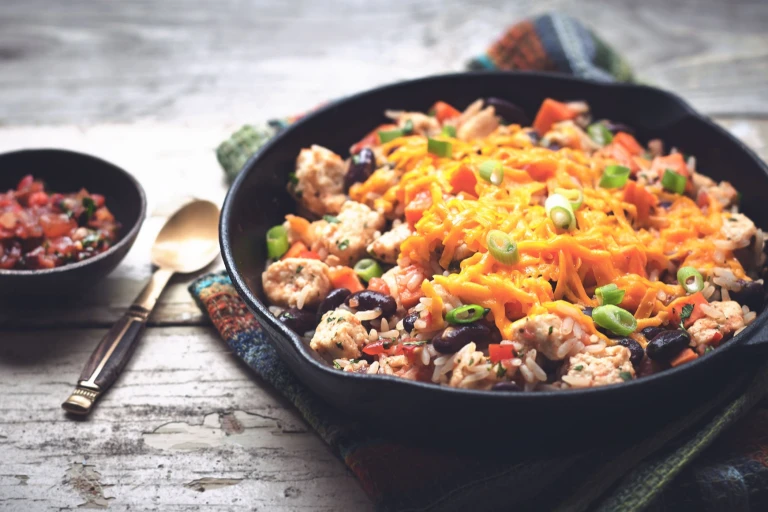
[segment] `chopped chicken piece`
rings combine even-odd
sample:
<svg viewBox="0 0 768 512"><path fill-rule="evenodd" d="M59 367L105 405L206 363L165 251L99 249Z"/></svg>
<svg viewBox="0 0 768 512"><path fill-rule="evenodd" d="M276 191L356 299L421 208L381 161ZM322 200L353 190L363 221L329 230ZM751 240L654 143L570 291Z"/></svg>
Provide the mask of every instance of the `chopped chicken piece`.
<svg viewBox="0 0 768 512"><path fill-rule="evenodd" d="M324 313L309 346L329 362L338 359L358 359L361 355L360 349L368 339L368 333L357 317L349 311L342 309L336 309Z"/></svg>
<svg viewBox="0 0 768 512"><path fill-rule="evenodd" d="M566 374L562 376L562 381L574 388L585 388L620 383L635 378L635 372L630 360L630 350L624 346L616 345L595 353L584 352L572 356L569 361Z"/></svg>
<svg viewBox="0 0 768 512"><path fill-rule="evenodd" d="M755 224L746 216L740 213L723 213L723 223L721 232L726 239L736 244L738 248L747 247L750 243L752 237L756 234L757 230Z"/></svg>
<svg viewBox="0 0 768 512"><path fill-rule="evenodd" d="M745 325L742 308L736 301L726 301L724 302L713 302L706 305L702 311L708 316L706 316L697 320L688 328L688 332L691 338L691 344L695 347L712 344L716 345L730 336L739 329Z"/></svg>
<svg viewBox="0 0 768 512"><path fill-rule="evenodd" d="M367 252L376 258L386 263L395 264L400 253L400 246L413 232L406 222L395 221L391 230L383 234L367 247Z"/></svg>
<svg viewBox="0 0 768 512"><path fill-rule="evenodd" d="M313 241L311 248L322 255L336 256L345 265L353 265L358 260L365 255L366 248L375 238L376 234L385 224L384 216L363 204L350 200L345 203L336 217L322 220L312 223Z"/></svg>
<svg viewBox="0 0 768 512"><path fill-rule="evenodd" d="M499 127L499 121L495 114L495 110L493 106L488 106L467 119L462 119L457 130L457 138L467 141L486 137Z"/></svg>
<svg viewBox="0 0 768 512"><path fill-rule="evenodd" d="M294 190L295 195L307 209L317 215L332 214L338 213L346 200L346 196L344 192L344 179L347 169L347 164L340 156L325 148L314 144L310 149L302 149L297 159L296 172L297 183Z"/></svg>
<svg viewBox="0 0 768 512"><path fill-rule="evenodd" d="M262 275L262 281L264 290L271 303L282 306L302 308L306 306L314 306L320 303L332 289L329 268L325 263L314 259L300 258L288 258L271 264Z"/></svg>

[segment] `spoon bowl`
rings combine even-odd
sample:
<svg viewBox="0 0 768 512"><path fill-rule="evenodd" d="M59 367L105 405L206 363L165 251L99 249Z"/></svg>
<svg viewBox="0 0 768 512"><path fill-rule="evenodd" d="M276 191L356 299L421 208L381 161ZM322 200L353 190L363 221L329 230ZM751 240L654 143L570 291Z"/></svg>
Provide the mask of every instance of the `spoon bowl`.
<svg viewBox="0 0 768 512"><path fill-rule="evenodd" d="M197 271L209 264L219 253L218 236L218 227L219 209L214 203L202 200L196 200L181 208L170 217L157 236L152 248L151 255L152 263L159 267L182 273L188 273Z"/></svg>

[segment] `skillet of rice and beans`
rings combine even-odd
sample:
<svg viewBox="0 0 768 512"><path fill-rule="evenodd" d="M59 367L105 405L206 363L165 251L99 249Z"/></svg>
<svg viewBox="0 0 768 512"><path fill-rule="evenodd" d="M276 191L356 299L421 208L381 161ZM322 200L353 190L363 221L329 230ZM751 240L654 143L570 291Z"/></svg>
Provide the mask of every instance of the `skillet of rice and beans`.
<svg viewBox="0 0 768 512"><path fill-rule="evenodd" d="M764 235L738 208L738 192L727 182L718 183L696 171L696 159L653 139L644 147L633 137L631 127L592 118L587 103L545 100L531 125L517 106L495 97L473 103L462 112L440 101L428 113L393 111L385 113L392 122L379 126L351 148L348 160L317 144L301 150L287 187L299 205L299 212L267 232L268 265L261 279L272 313L296 333L310 340L310 347L340 371L388 375L460 388L524 391L579 388L621 383L685 364L711 352L754 320L763 300Z"/></svg>

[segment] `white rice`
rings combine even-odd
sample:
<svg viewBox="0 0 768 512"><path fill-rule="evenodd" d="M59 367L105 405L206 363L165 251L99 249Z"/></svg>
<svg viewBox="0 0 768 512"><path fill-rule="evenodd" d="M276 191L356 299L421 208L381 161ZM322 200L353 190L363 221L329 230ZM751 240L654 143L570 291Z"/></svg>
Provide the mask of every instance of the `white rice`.
<svg viewBox="0 0 768 512"><path fill-rule="evenodd" d="M420 287L425 277L420 273L414 273L409 279L406 284L406 288L410 291L413 291Z"/></svg>
<svg viewBox="0 0 768 512"><path fill-rule="evenodd" d="M372 341L376 341L378 338L378 333L376 329L371 329L369 332L369 340Z"/></svg>
<svg viewBox="0 0 768 512"><path fill-rule="evenodd" d="M572 356L577 354L583 351L585 347L584 343L580 342L582 341L577 341L574 345L572 349L568 354Z"/></svg>
<svg viewBox="0 0 768 512"><path fill-rule="evenodd" d="M382 318L381 321L381 325L380 329L382 332L391 330L390 329L389 324L386 318Z"/></svg>
<svg viewBox="0 0 768 512"><path fill-rule="evenodd" d="M368 374L374 374L378 373L378 372L380 365L378 361L374 361L369 367L367 371Z"/></svg>
<svg viewBox="0 0 768 512"><path fill-rule="evenodd" d="M687 166L690 171L694 172L696 168L696 160L694 156L689 156L686 163Z"/></svg>
<svg viewBox="0 0 768 512"><path fill-rule="evenodd" d="M304 287L299 294L297 301L296 307L300 310L303 309L304 304L309 292L311 291L311 287Z"/></svg>
<svg viewBox="0 0 768 512"><path fill-rule="evenodd" d="M603 351L606 347L606 345L604 341L601 340L597 343L589 345L584 348L585 352L593 353L597 353Z"/></svg>
<svg viewBox="0 0 768 512"><path fill-rule="evenodd" d="M520 367L523 363L522 359L518 358L513 358L511 361L511 365L514 367Z"/></svg>
<svg viewBox="0 0 768 512"><path fill-rule="evenodd" d="M725 254L720 250L716 250L713 254L713 258L717 264L725 264Z"/></svg>
<svg viewBox="0 0 768 512"><path fill-rule="evenodd" d="M547 380L547 376L545 371L536 363L534 359L528 358L526 361L526 367L531 370L536 379L543 382Z"/></svg>
<svg viewBox="0 0 768 512"><path fill-rule="evenodd" d="M393 330L386 331L384 332L380 332L379 335L382 338L398 338L400 333L398 330L393 329Z"/></svg>
<svg viewBox="0 0 768 512"><path fill-rule="evenodd" d="M746 325L748 325L753 322L756 318L758 313L754 312L750 312L745 315L744 316L744 321Z"/></svg>
<svg viewBox="0 0 768 512"><path fill-rule="evenodd" d="M474 373L466 377L462 380L461 384L466 384L479 381L484 379L488 377L490 373L487 369L483 368L482 370Z"/></svg>
<svg viewBox="0 0 768 512"><path fill-rule="evenodd" d="M724 301L730 301L731 299L728 291L727 288L723 287L722 289L721 287L721 300Z"/></svg>
<svg viewBox="0 0 768 512"><path fill-rule="evenodd" d="M421 351L421 361L424 366L428 366L430 362L430 354L426 347L423 347Z"/></svg>
<svg viewBox="0 0 768 512"><path fill-rule="evenodd" d="M725 319L724 314L714 307L708 304L700 304L700 309L705 315L716 320L724 321Z"/></svg>
<svg viewBox="0 0 768 512"><path fill-rule="evenodd" d="M575 338L569 338L558 347L556 351L556 356L558 360L563 359L567 354L571 352L574 346L577 341Z"/></svg>
<svg viewBox="0 0 768 512"><path fill-rule="evenodd" d="M363 321L372 320L378 318L382 313L380 309L376 308L369 311L359 311L355 313L355 316L358 320Z"/></svg>
<svg viewBox="0 0 768 512"><path fill-rule="evenodd" d="M703 296L708 300L711 298L715 291L715 287L711 284L707 284L703 290L702 291Z"/></svg>
<svg viewBox="0 0 768 512"><path fill-rule="evenodd" d="M283 312L283 308L276 306L269 306L269 308L268 308L271 314L277 317L278 316Z"/></svg>
<svg viewBox="0 0 768 512"><path fill-rule="evenodd" d="M418 330L422 331L427 328L427 324L425 320L419 319L414 322L414 328Z"/></svg>
<svg viewBox="0 0 768 512"><path fill-rule="evenodd" d="M404 330L404 325L403 320L400 320L396 325L396 329L401 330L401 331Z"/></svg>
<svg viewBox="0 0 768 512"><path fill-rule="evenodd" d="M524 366L520 366L520 371L527 383L534 383L536 379L532 371L527 365L522 365Z"/></svg>
<svg viewBox="0 0 768 512"><path fill-rule="evenodd" d="M562 325L560 331L562 335L566 336L570 334L573 330L574 324L575 323L573 318L571 317L567 317L563 320Z"/></svg>
<svg viewBox="0 0 768 512"><path fill-rule="evenodd" d="M514 345L514 343L510 340L501 340L499 344L502 345Z"/></svg>

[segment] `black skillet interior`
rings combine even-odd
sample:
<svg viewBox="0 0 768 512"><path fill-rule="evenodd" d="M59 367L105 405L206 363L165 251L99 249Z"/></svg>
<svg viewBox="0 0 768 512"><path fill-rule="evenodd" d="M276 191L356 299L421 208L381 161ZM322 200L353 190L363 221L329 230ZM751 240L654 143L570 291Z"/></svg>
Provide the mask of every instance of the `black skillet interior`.
<svg viewBox="0 0 768 512"><path fill-rule="evenodd" d="M110 272L126 254L135 240L146 213L146 201L144 191L135 179L124 170L110 163L90 155L60 149L31 149L0 154L0 190L4 192L16 187L21 178L28 174L44 181L48 192L74 193L83 188L105 196L107 206L122 226L118 235L118 241L108 251L88 260L48 270L20 271L0 271L0 297L11 297L16 300L21 296L49 297L76 292L88 287Z"/></svg>
<svg viewBox="0 0 768 512"><path fill-rule="evenodd" d="M346 374L333 370L268 312L262 300L261 275L266 257L263 234L296 207L284 188L300 149L318 143L346 157L349 146L384 121L384 109L427 111L436 100L444 100L461 109L480 97L499 97L517 104L532 118L544 98L588 101L595 118L606 118L633 126L641 142L655 137L696 156L698 169L716 179L728 179L742 194L743 211L764 228L768 226L768 209L759 207L768 190L767 168L749 149L673 95L650 87L618 84L604 84L555 75L528 73L464 73L426 78L387 86L349 97L306 117L274 140L248 162L227 196L221 220L221 241L224 260L238 291L265 327L283 360L318 396L357 417L364 418L392 433L428 432L437 437L479 431L478 419L505 423L511 432L535 432L538 439L548 438L548 427L553 434L567 426L570 433L585 435L599 431L602 436L611 429L626 429L627 417L648 429L680 414L715 390L723 374L740 371L746 359L737 353L745 351L747 342L755 346L768 339L765 314L730 343L690 364L626 384L586 390L551 393L496 393L449 389L387 377ZM636 411L644 411L640 422Z"/></svg>

